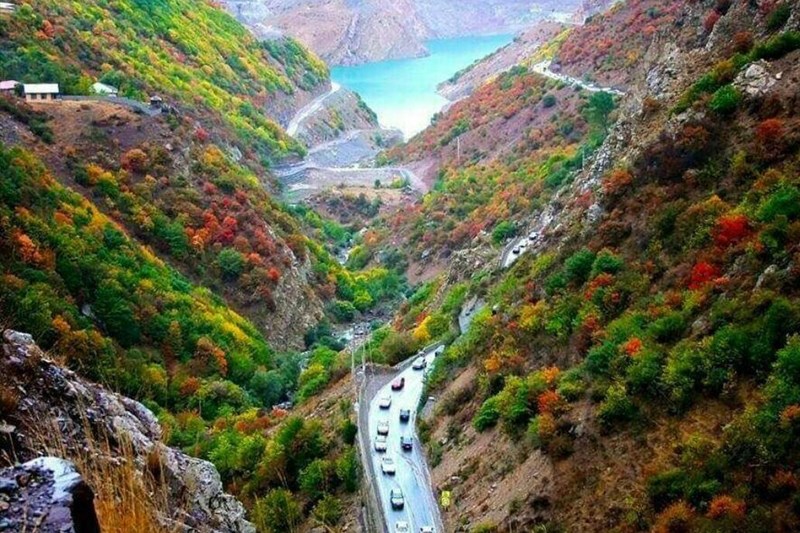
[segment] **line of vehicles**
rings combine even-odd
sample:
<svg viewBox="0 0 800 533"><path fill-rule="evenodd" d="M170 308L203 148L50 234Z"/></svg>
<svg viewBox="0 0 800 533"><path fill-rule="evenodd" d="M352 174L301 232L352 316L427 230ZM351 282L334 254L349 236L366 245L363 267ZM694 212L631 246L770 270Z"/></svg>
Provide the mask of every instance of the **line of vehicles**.
<svg viewBox="0 0 800 533"><path fill-rule="evenodd" d="M378 421L376 435L373 442L374 451L382 455L388 451L389 443L390 423L388 419ZM401 488L397 486L390 490L389 499L392 510L401 512L405 507L405 497ZM398 464L393 457L386 455L380 459L381 474L385 476L396 476ZM414 446L414 437L410 434L402 434L399 443L402 450L408 452L412 451ZM412 369L416 371L427 371L428 362L424 354L420 354L412 363ZM393 401L392 395L380 397L377 403L381 411L390 411ZM395 523L394 533L410 533L412 529L408 521L400 520ZM411 408L400 408L398 414L400 424L408 424L411 419ZM406 378L401 376L395 379L391 384L391 391L400 392L405 388ZM435 527L426 525L419 528L419 533L435 533ZM444 350L440 347L433 354L438 355Z"/></svg>
<svg viewBox="0 0 800 533"><path fill-rule="evenodd" d="M526 249L531 244L536 241L538 235L534 230L528 234L527 240L523 240L517 245L512 249L512 254L518 255Z"/></svg>

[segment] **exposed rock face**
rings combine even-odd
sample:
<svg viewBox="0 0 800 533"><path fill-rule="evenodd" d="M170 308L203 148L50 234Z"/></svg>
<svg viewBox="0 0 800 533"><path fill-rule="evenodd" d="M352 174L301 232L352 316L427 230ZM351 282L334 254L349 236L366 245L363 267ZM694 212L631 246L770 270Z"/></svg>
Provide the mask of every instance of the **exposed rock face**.
<svg viewBox="0 0 800 533"><path fill-rule="evenodd" d="M733 85L748 96L754 98L763 96L775 85L776 81L767 69L767 63L763 60L750 65L738 75Z"/></svg>
<svg viewBox="0 0 800 533"><path fill-rule="evenodd" d="M39 531L51 531L65 533L100 533L100 528L94 506L94 493L78 473L72 463L58 458L50 457L43 457L18 466L0 470L0 507L3 511L3 516L0 520L0 530L21 530L32 524L39 524Z"/></svg>
<svg viewBox="0 0 800 533"><path fill-rule="evenodd" d="M167 514L158 518L171 529L189 531L235 532L252 533L256 528L246 520L244 506L232 496L224 492L219 473L211 463L189 456L161 442L161 429L154 414L140 403L107 390L48 360L29 335L6 329L3 333L0 355L0 388L6 396L17 393L18 401L4 402L3 421L10 430L0 435L0 449L7 452L13 451L21 460L29 459L43 452L43 443L53 437L47 433L58 427L61 433L60 439L67 450L81 450L87 447L87 431L108 437L113 450L127 442L135 458L136 465L143 473L157 463L160 476L166 486ZM58 475L44 474L42 479L49 480L52 476L56 489L73 486L73 502L87 495L73 469L63 463L49 460L43 463L49 467L59 466ZM114 465L118 458L99 454L94 460ZM62 516L62 512L53 507L47 512ZM11 485L0 483L0 488ZM9 409L8 403L16 404Z"/></svg>
<svg viewBox="0 0 800 533"><path fill-rule="evenodd" d="M331 65L351 65L381 60L424 56L427 52L425 43L428 39L469 35L516 32L550 11L573 12L581 7L581 0L542 0L534 4L526 0L311 0L303 2L295 0L222 0L229 11L261 37L273 38L281 34L289 34L307 45Z"/></svg>

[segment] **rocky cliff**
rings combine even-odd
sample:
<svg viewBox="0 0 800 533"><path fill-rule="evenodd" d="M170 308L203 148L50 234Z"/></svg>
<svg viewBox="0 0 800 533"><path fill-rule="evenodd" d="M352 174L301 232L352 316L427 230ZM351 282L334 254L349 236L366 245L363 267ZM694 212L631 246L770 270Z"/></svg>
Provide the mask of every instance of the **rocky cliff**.
<svg viewBox="0 0 800 533"><path fill-rule="evenodd" d="M0 505L10 512L3 518L8 529L21 530L33 517L57 529L44 527L43 531L73 531L59 528L71 522L63 506L70 507L70 498L81 501L71 514L87 512L86 495L93 489L100 523L104 530L114 530L110 525L118 522L115 514L143 508L153 513L149 524L161 531L254 532L254 527L246 520L243 505L223 490L219 474L211 463L191 457L163 443L161 428L154 414L141 403L111 392L64 369L42 352L29 335L6 329L2 334L0 357L0 395L2 399L0 445L4 462L32 460L40 456L57 456L78 465L77 471L68 463L55 458L43 459L0 473ZM133 495L152 498L147 502L129 502ZM33 503L26 517L19 509Z"/></svg>
<svg viewBox="0 0 800 533"><path fill-rule="evenodd" d="M291 0L223 0L229 11L250 27L259 36L272 38L276 35L287 34L299 39L332 65L351 65L382 60L423 56L427 53L425 43L428 39L484 34L513 33L541 18L552 15L554 11L571 13L581 8L580 0L561 2L545 0L536 3L520 0L462 0L379 0L370 2L339 0L313 0L306 2Z"/></svg>

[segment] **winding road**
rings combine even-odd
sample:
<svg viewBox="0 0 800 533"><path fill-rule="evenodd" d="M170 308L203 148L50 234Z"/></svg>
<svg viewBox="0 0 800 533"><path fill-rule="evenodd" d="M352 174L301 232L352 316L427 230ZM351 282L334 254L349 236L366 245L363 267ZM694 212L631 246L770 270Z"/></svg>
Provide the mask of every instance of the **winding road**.
<svg viewBox="0 0 800 533"><path fill-rule="evenodd" d="M287 134L292 137L296 136L300 124L312 115L319 111L326 100L341 89L340 85L334 82L331 82L331 87L329 91L319 96L298 111L290 121L286 129Z"/></svg>
<svg viewBox="0 0 800 533"><path fill-rule="evenodd" d="M590 92L606 92L618 96L624 96L626 93L618 89L612 88L604 87L575 78L571 76L554 72L550 69L552 61L546 60L533 65L532 69L534 72L549 78L571 85L578 86Z"/></svg>

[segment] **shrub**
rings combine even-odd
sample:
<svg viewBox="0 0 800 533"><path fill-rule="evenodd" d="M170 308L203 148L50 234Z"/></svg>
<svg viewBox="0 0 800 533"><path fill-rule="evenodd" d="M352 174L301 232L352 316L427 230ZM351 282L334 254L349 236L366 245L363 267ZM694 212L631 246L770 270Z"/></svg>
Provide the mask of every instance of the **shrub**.
<svg viewBox="0 0 800 533"><path fill-rule="evenodd" d="M695 511L686 503L681 501L672 505L659 514L652 529L653 533L680 533L692 531L692 523L695 517Z"/></svg>
<svg viewBox="0 0 800 533"><path fill-rule="evenodd" d="M263 499L257 499L253 514L254 521L260 530L276 532L293 531L302 521L302 510L291 492L285 489L272 489Z"/></svg>
<svg viewBox="0 0 800 533"><path fill-rule="evenodd" d="M233 281L237 280L244 270L245 263L245 259L243 255L237 251L231 248L224 248L218 255L216 264L220 270L222 278L228 281Z"/></svg>
<svg viewBox="0 0 800 533"><path fill-rule="evenodd" d="M730 85L724 85L713 94L708 106L714 111L721 114L732 114L737 108L741 100L741 96L737 89Z"/></svg>
<svg viewBox="0 0 800 533"><path fill-rule="evenodd" d="M795 186L787 185L782 185L777 189L771 195L762 201L757 211L757 218L763 222L771 222L780 216L784 216L790 220L800 217L800 191Z"/></svg>
<svg viewBox="0 0 800 533"><path fill-rule="evenodd" d="M543 107L547 108L551 108L555 106L557 102L555 95L551 94L546 94L542 100Z"/></svg>
<svg viewBox="0 0 800 533"><path fill-rule="evenodd" d="M737 520L741 520L745 518L746 510L746 506L744 502L727 495L719 495L712 499L708 507L707 516L713 519L721 518L725 517Z"/></svg>
<svg viewBox="0 0 800 533"><path fill-rule="evenodd" d="M579 284L584 283L587 279L592 270L593 265L595 261L595 254L589 250L584 248L575 253L565 261L565 266L564 271L567 281Z"/></svg>
<svg viewBox="0 0 800 533"><path fill-rule="evenodd" d="M623 260L618 256L608 250L602 250L597 256L592 265L591 270L591 277L593 278L602 273L607 273L614 274L621 270L624 264Z"/></svg>
<svg viewBox="0 0 800 533"><path fill-rule="evenodd" d="M496 424L500 418L499 402L497 397L494 396L487 399L480 407L473 420L473 426L477 431L482 432L496 425Z"/></svg>
<svg viewBox="0 0 800 533"><path fill-rule="evenodd" d="M740 214L733 214L723 216L718 220L712 233L715 244L721 248L727 248L740 243L750 234L750 225L749 220L746 215Z"/></svg>
<svg viewBox="0 0 800 533"><path fill-rule="evenodd" d="M341 500L327 493L316 505L312 510L312 514L315 519L324 525L330 527L336 526L340 521L343 515L343 509Z"/></svg>
<svg viewBox="0 0 800 533"><path fill-rule="evenodd" d="M500 244L507 239L514 236L516 233L516 227L512 222L508 221L502 221L496 225L492 232L492 236L493 240L496 244Z"/></svg>
<svg viewBox="0 0 800 533"><path fill-rule="evenodd" d="M606 393L605 398L599 408L598 413L599 418L602 424L607 427L619 422L631 421L636 414L637 409L629 397L625 385L621 383L615 383L609 387Z"/></svg>
<svg viewBox="0 0 800 533"><path fill-rule="evenodd" d="M684 470L679 468L674 468L651 476L647 481L646 488L648 496L653 505L657 509L661 509L680 498L682 498L689 481L688 476Z"/></svg>
<svg viewBox="0 0 800 533"><path fill-rule="evenodd" d="M686 326L685 320L681 312L671 312L666 315L654 321L648 328L648 333L652 335L654 339L660 342L669 342L679 340Z"/></svg>
<svg viewBox="0 0 800 533"><path fill-rule="evenodd" d="M692 290L700 289L710 282L718 277L720 273L717 267L709 263L702 261L694 265L689 279L688 288Z"/></svg>
<svg viewBox="0 0 800 533"><path fill-rule="evenodd" d="M791 15L791 9L788 1L785 1L776 7L768 17L767 22L767 27L769 31L775 31L783 27L789 19Z"/></svg>

